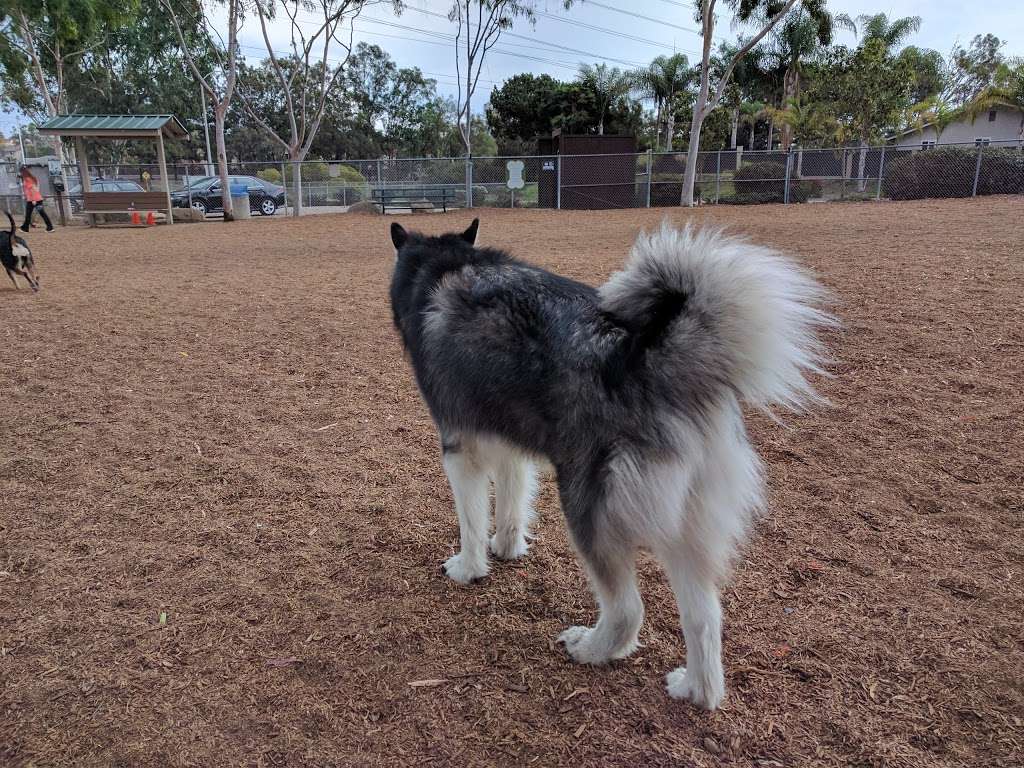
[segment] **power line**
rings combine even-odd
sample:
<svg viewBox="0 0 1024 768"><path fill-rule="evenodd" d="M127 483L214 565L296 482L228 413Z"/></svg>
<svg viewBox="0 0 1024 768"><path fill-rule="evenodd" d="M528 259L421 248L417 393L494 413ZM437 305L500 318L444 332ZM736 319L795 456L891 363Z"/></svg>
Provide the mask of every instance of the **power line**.
<svg viewBox="0 0 1024 768"><path fill-rule="evenodd" d="M540 11L535 11L534 14L567 24L577 26L610 35L673 51L682 50L675 46L622 32L590 24L574 19L570 19ZM410 6L406 9L438 18L447 19L446 15ZM695 51L686 50L685 52L697 55Z"/></svg>
<svg viewBox="0 0 1024 768"><path fill-rule="evenodd" d="M428 44L448 46L455 41L455 36L432 30L421 29L391 21L365 16L358 16L352 21L363 21L431 36L437 40L426 40L418 38L408 38L393 34L388 35L367 30L359 30L363 34L390 37ZM544 47L512 43L508 44L514 47L527 48L544 52L555 52L561 50L601 61L618 63L633 67L645 66L642 62L637 62L623 59L604 57L593 53L551 42L538 40L506 31L505 35L539 43ZM567 62L495 47L491 50L495 53L529 60L573 71L578 71L578 62ZM320 22L297 16L297 23L320 26ZM448 20L444 15L422 10L426 14ZM275 54L290 55L276 51Z"/></svg>
<svg viewBox="0 0 1024 768"><path fill-rule="evenodd" d="M702 30L690 27L686 27L674 24L658 18L647 16L627 10L603 4L594 0L586 0L586 5L595 7L656 23L660 26L668 27L692 33L701 34ZM674 3L672 4L683 5L680 3Z"/></svg>
<svg viewBox="0 0 1024 768"><path fill-rule="evenodd" d="M545 12L537 11L534 14L556 21L618 37L670 50L674 52L679 51L696 54L693 50L678 49L677 46L659 42L615 30L609 29L573 19L569 19Z"/></svg>
<svg viewBox="0 0 1024 768"><path fill-rule="evenodd" d="M595 53L529 37L511 32L503 31L501 37L510 37L537 43L540 45L530 45L509 43L515 47L552 52L552 49L580 55L600 61L617 63L633 67L644 66L644 62L639 62L600 55ZM359 17L359 20L380 24L405 30L427 34L449 41L454 41L455 36L417 28L371 17ZM430 13L439 17L440 14Z"/></svg>

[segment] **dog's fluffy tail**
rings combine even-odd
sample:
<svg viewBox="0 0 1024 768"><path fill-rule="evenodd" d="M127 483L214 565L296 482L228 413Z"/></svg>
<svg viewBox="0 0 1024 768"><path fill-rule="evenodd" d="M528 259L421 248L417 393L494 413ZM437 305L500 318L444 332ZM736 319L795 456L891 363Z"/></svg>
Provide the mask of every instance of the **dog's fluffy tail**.
<svg viewBox="0 0 1024 768"><path fill-rule="evenodd" d="M822 373L826 353L817 333L820 327L836 324L834 318L820 308L829 296L813 277L780 253L715 229L673 229L666 222L659 231L639 235L624 270L615 274L600 290L601 308L630 332L625 375L638 366L684 399L701 400L727 387L741 399L770 413L773 406L797 411L822 400L806 377L810 373Z"/></svg>

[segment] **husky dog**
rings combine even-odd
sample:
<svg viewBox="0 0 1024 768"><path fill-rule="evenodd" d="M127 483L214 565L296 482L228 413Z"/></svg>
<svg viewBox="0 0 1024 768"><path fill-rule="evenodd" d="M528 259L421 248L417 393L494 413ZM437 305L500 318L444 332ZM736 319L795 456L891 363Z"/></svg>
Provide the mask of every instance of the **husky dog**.
<svg viewBox="0 0 1024 768"><path fill-rule="evenodd" d="M395 222L390 235L398 253L391 286L392 315L411 359L417 382L440 432L444 465L454 496L462 547L442 568L454 580L465 585L488 574L489 485L495 483L495 533L489 540L489 549L499 559L514 559L526 554L538 461L553 467L571 541L588 575L601 612L595 627L571 626L558 637L575 662L598 664L625 657L636 649L644 611L636 580L635 560L640 549L651 551L663 565L676 596L687 650L687 664L667 674L668 694L706 708L716 709L724 697L719 586L755 514L764 507L762 465L746 436L740 403L799 410L820 399L805 375L821 371L825 351L815 332L833 319L820 309L826 293L813 278L781 254L712 229L670 229L639 235L626 266L598 290L519 261L496 249L475 247L477 220L464 233L430 237L408 232Z"/></svg>

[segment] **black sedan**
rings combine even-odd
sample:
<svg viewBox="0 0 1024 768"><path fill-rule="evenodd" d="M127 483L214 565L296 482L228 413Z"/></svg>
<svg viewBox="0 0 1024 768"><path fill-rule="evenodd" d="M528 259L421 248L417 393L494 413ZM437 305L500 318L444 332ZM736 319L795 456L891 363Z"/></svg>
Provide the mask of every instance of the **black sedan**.
<svg viewBox="0 0 1024 768"><path fill-rule="evenodd" d="M175 207L186 208L190 206L204 214L222 211L221 179L216 176L207 176L193 181L184 189L172 193L172 203ZM247 187L251 211L263 215L274 215L278 208L285 204L285 188L253 176L228 176L231 187Z"/></svg>

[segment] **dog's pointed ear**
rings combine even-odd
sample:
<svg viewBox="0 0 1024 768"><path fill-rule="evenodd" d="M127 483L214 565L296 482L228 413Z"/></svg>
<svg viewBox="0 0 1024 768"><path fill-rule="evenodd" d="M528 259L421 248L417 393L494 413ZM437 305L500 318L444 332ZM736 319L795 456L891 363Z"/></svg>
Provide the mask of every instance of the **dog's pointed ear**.
<svg viewBox="0 0 1024 768"><path fill-rule="evenodd" d="M461 235L462 239L471 245L474 245L477 236L479 225L479 219L475 218L469 227Z"/></svg>
<svg viewBox="0 0 1024 768"><path fill-rule="evenodd" d="M408 233L399 223L395 222L391 226L390 231L393 244L396 250L400 250L407 241L408 239Z"/></svg>

